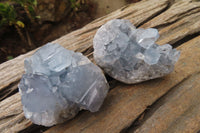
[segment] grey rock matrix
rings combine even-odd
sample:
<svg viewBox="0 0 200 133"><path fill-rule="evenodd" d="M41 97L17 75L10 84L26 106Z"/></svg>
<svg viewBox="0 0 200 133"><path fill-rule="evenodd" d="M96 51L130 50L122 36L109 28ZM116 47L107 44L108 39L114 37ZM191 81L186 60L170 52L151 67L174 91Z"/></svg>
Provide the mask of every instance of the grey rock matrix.
<svg viewBox="0 0 200 133"><path fill-rule="evenodd" d="M39 125L50 126L60 123L72 118L77 114L79 110L84 109L89 111L94 112L98 111L104 100L108 92L109 86L100 68L93 64L88 58L84 56L80 53L76 53L72 51L68 50L64 48L58 44L53 44L49 43L44 46L38 50L29 58L25 59L25 73L22 78L19 85L19 90L21 95L21 99L23 106L25 117L29 119L34 123Z"/></svg>
<svg viewBox="0 0 200 133"><path fill-rule="evenodd" d="M127 20L114 19L108 22L99 28L93 40L94 54L94 58L97 64L102 67L104 71L112 77L122 82L130 84L135 83L141 82L147 80L157 78L165 75L173 71L174 65L177 61L181 53L175 49L172 49L171 45L167 44L160 46L155 43L159 36L157 29L150 28L146 29L137 29Z"/></svg>

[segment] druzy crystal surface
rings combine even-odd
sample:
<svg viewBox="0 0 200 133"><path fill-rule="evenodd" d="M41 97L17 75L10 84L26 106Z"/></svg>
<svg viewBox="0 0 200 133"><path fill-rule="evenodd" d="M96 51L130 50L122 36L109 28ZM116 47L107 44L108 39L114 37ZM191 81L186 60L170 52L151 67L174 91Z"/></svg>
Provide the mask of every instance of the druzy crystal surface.
<svg viewBox="0 0 200 133"><path fill-rule="evenodd" d="M58 44L54 44L48 43L35 52L31 57L25 59L25 73L22 78L19 85L19 90L21 95L21 99L23 106L24 113L26 118L30 119L33 123L46 126L51 126L55 124L60 123L67 120L72 118L82 109L88 110L92 112L98 111L103 102L104 99L107 94L109 87L107 82L100 68L92 63L88 58L84 56L80 53L76 53L72 51L68 50L64 48Z"/></svg>
<svg viewBox="0 0 200 133"><path fill-rule="evenodd" d="M127 20L115 19L108 22L99 28L93 40L94 54L94 58L97 64L104 69L104 71L114 78L122 82L130 84L140 82L151 79L157 78L165 75L173 71L174 65L177 61L179 57L180 52L174 49L172 49L171 45L167 44L159 46L155 43L159 36L158 30L153 28L143 29L137 29Z"/></svg>

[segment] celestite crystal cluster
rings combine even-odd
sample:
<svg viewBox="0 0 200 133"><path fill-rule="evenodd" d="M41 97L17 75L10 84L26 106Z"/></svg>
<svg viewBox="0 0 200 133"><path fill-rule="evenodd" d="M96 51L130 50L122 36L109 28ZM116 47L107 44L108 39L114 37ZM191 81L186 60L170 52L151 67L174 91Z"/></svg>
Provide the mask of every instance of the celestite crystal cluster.
<svg viewBox="0 0 200 133"><path fill-rule="evenodd" d="M100 68L92 63L88 58L79 53L68 50L57 44L48 43L35 52L32 56L26 59L24 63L25 67L25 73L22 78L19 85L19 89L25 117L29 119L34 123L39 125L50 126L60 123L72 118L82 109L88 110L92 112L98 111L104 100L107 94L109 87L104 75ZM155 43L159 36L157 29L150 28L146 29L137 29L127 20L114 19L108 22L99 28L93 40L94 52L94 58L97 64L107 73L112 77L118 80L129 84L136 83L151 79L157 78L165 75L173 71L174 65L177 61L181 53L175 49L172 49L171 45L167 44L159 46Z"/></svg>
<svg viewBox="0 0 200 133"><path fill-rule="evenodd" d="M114 19L108 22L99 28L93 40L94 52L94 58L97 64L102 67L104 71L112 77L122 82L130 84L140 82L151 79L157 78L165 75L173 71L174 65L177 61L179 57L180 52L174 49L172 49L171 45L167 44L160 46L155 43L159 36L157 29L150 28L146 29L137 29L127 20Z"/></svg>
<svg viewBox="0 0 200 133"><path fill-rule="evenodd" d="M94 112L98 111L103 102L103 101L107 94L109 86L100 68L93 64L88 58L84 56L80 53L76 53L72 51L68 50L64 48L58 44L53 44L49 43L44 46L38 50L29 58L25 59L25 73L22 78L19 85L19 90L21 95L21 99L23 106L25 117L29 119L34 123L39 125L50 126L57 124L72 118L82 109L85 109Z"/></svg>

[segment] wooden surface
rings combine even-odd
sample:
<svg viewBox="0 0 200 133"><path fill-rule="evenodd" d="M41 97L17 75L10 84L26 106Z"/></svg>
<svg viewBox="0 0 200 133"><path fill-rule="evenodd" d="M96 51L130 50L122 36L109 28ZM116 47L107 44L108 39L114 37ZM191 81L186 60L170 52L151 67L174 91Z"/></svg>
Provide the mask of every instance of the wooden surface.
<svg viewBox="0 0 200 133"><path fill-rule="evenodd" d="M148 0L126 6L108 15L96 20L80 29L64 36L54 41L69 49L81 52L93 60L92 53L92 39L97 29L103 24L109 20L116 18L120 18L129 19L135 26L144 28L153 27L158 28L161 36L157 43L161 45L168 42L181 51L181 55L179 60L175 66L175 70L167 76L157 79L133 85L127 85L117 82L113 86L108 95L100 111L96 113L91 113L87 111L82 111L73 119L65 123L47 129L45 133L77 133L81 132L88 133L99 133L136 132L155 133L164 132L169 133L173 132L178 133L188 132L189 133L200 131L200 81L200 8L200 2L189 0ZM12 60L4 63L0 65L0 124L0 132L37 132L44 127L34 125L28 120L24 118L20 100L20 96L17 92L17 85L24 71L23 64L24 58L29 56L35 51L31 51Z"/></svg>

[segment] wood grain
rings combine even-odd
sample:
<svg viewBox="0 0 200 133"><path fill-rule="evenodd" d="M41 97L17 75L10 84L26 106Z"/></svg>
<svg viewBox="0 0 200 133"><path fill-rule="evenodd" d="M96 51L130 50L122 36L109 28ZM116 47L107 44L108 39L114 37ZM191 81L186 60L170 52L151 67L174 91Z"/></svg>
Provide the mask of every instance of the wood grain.
<svg viewBox="0 0 200 133"><path fill-rule="evenodd" d="M1 132L12 133L20 131L28 127L33 124L29 121L30 120L25 119L24 115L22 111L21 98L19 94L20 93L16 93L16 94L6 99L0 103L0 130Z"/></svg>
<svg viewBox="0 0 200 133"><path fill-rule="evenodd" d="M136 133L156 133L154 132L163 133L195 133L199 131L200 127L200 96L200 82L199 84L200 78L200 73L198 73L191 76L183 82L177 86L168 94L159 101L152 110L154 110L149 117L135 132ZM128 133L134 132L134 129L133 131L132 131Z"/></svg>
<svg viewBox="0 0 200 133"><path fill-rule="evenodd" d="M86 111L82 111L72 120L63 124L50 128L46 133L62 133L67 132L72 133L85 132L89 133L108 132L108 133L119 132L131 125L134 120L149 106L153 104L157 100L164 95L170 90L176 88L177 84L183 84L182 82L191 77L191 75L197 75L200 71L200 36L196 35L200 32L200 13L199 15L200 7L200 2L193 2L189 0L179 0L175 1L171 0L147 0L134 4L128 5L108 15L96 20L82 28L53 41L53 43L58 43L69 49L81 52L86 55L90 55L92 61L92 39L97 29L103 24L109 20L116 18L122 18L129 19L134 25L146 28L149 27L154 27L158 28L161 35L160 39L158 40L158 44L170 43L173 45L177 46L177 44L182 45L177 48L181 50L181 56L177 64L176 64L174 72L163 78L153 80L134 85L126 85L121 83L116 87L110 91L100 111L96 113L91 113ZM24 118L19 94L18 93L11 96L0 102L0 131L5 132L17 132L29 127L33 124L28 120ZM0 92L2 92L6 89L11 89L12 85L13 84L18 82L24 72L23 63L24 59L32 54L35 50L23 55L22 55L10 61L4 63L0 65ZM194 116L189 117L191 113L188 113L186 119L191 122L198 121L198 119L194 120ZM193 112L199 108L194 107ZM194 115L198 116L199 114Z"/></svg>
<svg viewBox="0 0 200 133"><path fill-rule="evenodd" d="M143 28L152 27L158 28L161 35L161 36L158 41L158 44L163 44L168 43L173 44L187 36L190 35L197 33L199 33L200 35L200 2L194 2L191 0L180 0L173 4L172 4L170 8L158 16L149 21L143 25L142 26Z"/></svg>
<svg viewBox="0 0 200 133"><path fill-rule="evenodd" d="M175 71L169 75L161 79L157 79L145 82L135 85L126 85L122 84L111 90L108 95L102 107L99 112L95 113L85 112L81 114L74 119L68 122L54 127L48 130L46 133L72 133L70 132L77 133L99 133L104 132L108 133L119 132L123 129L131 125L132 122L149 106L159 98L167 92L185 79L189 78L193 74L200 72L199 64L200 66L200 36L180 46L178 49L181 50L181 56L178 62L175 67Z"/></svg>

